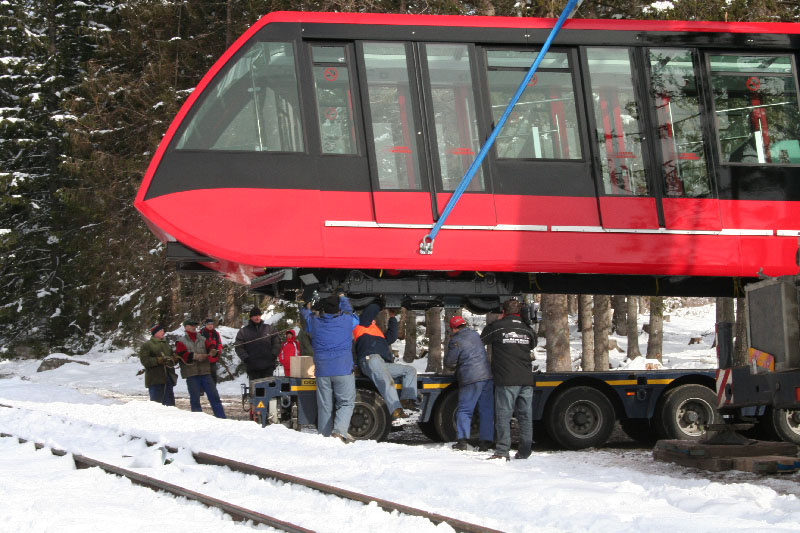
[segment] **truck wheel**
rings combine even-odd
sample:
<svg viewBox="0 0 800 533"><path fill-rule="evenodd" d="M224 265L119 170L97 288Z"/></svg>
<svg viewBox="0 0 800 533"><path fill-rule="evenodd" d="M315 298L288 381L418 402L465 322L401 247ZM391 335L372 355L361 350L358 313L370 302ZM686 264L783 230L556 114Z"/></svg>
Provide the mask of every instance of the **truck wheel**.
<svg viewBox="0 0 800 533"><path fill-rule="evenodd" d="M418 422L418 426L422 434L429 439L435 442L440 442L441 439L436 429L434 422L431 420L427 422Z"/></svg>
<svg viewBox="0 0 800 533"><path fill-rule="evenodd" d="M615 417L613 406L605 395L593 388L584 386L569 388L558 395L549 407L546 423L548 433L558 445L564 448L574 450L599 446L605 443L614 429Z"/></svg>
<svg viewBox="0 0 800 533"><path fill-rule="evenodd" d="M699 440L706 435L705 425L720 423L720 416L716 407L717 401L715 393L706 386L695 384L686 384L669 391L662 400L662 405L659 411L656 423L660 436L665 439L692 440Z"/></svg>
<svg viewBox="0 0 800 533"><path fill-rule="evenodd" d="M620 424L622 429L628 437L637 442L642 444L651 445L657 441L658 437L658 433L650 420L644 419L621 419Z"/></svg>
<svg viewBox="0 0 800 533"><path fill-rule="evenodd" d="M776 409L768 407L760 422L764 427L766 434L771 438L800 445L800 410Z"/></svg>
<svg viewBox="0 0 800 533"><path fill-rule="evenodd" d="M371 440L382 441L386 439L391 428L389 413L384 401L376 392L365 389L357 389L356 398L349 429L349 434L358 440Z"/></svg>
<svg viewBox="0 0 800 533"><path fill-rule="evenodd" d="M452 442L457 439L456 424L455 420L458 401L458 391L455 387L453 390L445 394L437 403L434 407L434 411L432 417L433 425L440 441L445 442Z"/></svg>

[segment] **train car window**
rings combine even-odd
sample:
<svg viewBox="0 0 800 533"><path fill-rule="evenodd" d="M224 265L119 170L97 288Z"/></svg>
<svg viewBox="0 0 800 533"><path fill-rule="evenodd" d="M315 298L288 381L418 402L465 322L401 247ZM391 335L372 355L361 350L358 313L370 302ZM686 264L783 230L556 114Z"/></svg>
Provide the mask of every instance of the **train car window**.
<svg viewBox="0 0 800 533"><path fill-rule="evenodd" d="M578 123L575 102L575 94L569 64L568 54L561 52L548 52L515 107L496 141L497 155L502 158L551 159L581 159L582 155L577 133ZM536 57L538 51L487 50L488 78L493 120L498 121Z"/></svg>
<svg viewBox="0 0 800 533"><path fill-rule="evenodd" d="M379 189L401 189L418 190L422 188L419 158L416 137L417 127L414 116L410 88L406 46L402 43L364 42L363 48L370 116L377 167Z"/></svg>
<svg viewBox="0 0 800 533"><path fill-rule="evenodd" d="M426 44L425 48L430 80L431 97L441 179L444 192L455 190L480 149L477 120L471 74L469 49L466 45L456 44ZM484 180L481 169L479 169L471 182L468 190L481 191L485 189Z"/></svg>
<svg viewBox="0 0 800 533"><path fill-rule="evenodd" d="M317 103L317 113L323 154L355 154L357 151L355 126L352 106L353 98L351 90L347 56L347 51L344 46L313 46L312 51L314 80Z"/></svg>
<svg viewBox="0 0 800 533"><path fill-rule="evenodd" d="M296 74L294 49L292 43L280 42L255 42L236 62L226 67L213 84L206 89L203 102L180 136L176 149L287 152L303 152L304 146Z"/></svg>
<svg viewBox="0 0 800 533"><path fill-rule="evenodd" d="M591 85L594 113L597 130L596 138L602 166L604 193L614 195L643 196L648 194L647 180L642 155L642 138L639 111L635 96L629 51L623 48L587 48L587 54Z"/></svg>
<svg viewBox="0 0 800 533"><path fill-rule="evenodd" d="M785 164L800 164L800 119L795 72L791 57L778 55L727 54L709 56L718 133L722 162L778 165Z"/></svg>
<svg viewBox="0 0 800 533"><path fill-rule="evenodd" d="M660 143L663 163L662 172L666 195L673 197L698 197L710 194L711 188L707 170L700 113L699 97L694 68L692 51L684 49L650 49L649 56L651 71L651 94L655 104L658 123L658 138Z"/></svg>

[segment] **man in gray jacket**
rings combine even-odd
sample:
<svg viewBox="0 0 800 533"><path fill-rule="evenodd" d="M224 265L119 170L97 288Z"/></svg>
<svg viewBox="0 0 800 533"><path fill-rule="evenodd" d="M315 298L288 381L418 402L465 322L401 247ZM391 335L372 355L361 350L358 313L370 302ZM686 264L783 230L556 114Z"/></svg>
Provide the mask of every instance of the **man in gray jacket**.
<svg viewBox="0 0 800 533"><path fill-rule="evenodd" d="M457 442L452 449L463 450L471 449L468 442L471 431L472 416L477 402L480 421L479 427L480 443L479 450L486 451L491 447L494 439L494 429L493 386L491 369L483 343L478 333L468 328L465 319L460 316L454 316L449 323L452 333L444 360L445 368L455 368L459 386L458 392L459 396L456 417Z"/></svg>

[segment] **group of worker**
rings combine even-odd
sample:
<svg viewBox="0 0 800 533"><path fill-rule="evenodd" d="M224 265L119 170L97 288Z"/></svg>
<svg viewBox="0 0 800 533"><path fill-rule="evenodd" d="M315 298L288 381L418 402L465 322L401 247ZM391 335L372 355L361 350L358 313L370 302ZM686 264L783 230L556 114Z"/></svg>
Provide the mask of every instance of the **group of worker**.
<svg viewBox="0 0 800 533"><path fill-rule="evenodd" d="M527 459L531 454L532 436L533 378L531 370L531 354L537 343L536 333L521 316L522 305L519 301L512 299L503 303L503 316L485 327L480 334L468 327L463 317L454 316L449 323L452 332L444 359L445 368L454 368L459 385L456 418L456 429L457 441L453 449L469 450L472 417L477 403L479 416L479 451L488 451L494 443L494 452L490 459L510 460L511 432L510 428L512 416L516 416L519 427L520 440L515 459ZM485 349L487 345L491 347L491 362Z"/></svg>
<svg viewBox="0 0 800 533"><path fill-rule="evenodd" d="M355 439L348 432L356 398L353 353L357 369L372 381L386 403L392 420L408 418L407 411L418 407L417 374L413 366L395 363L391 345L398 337L398 325L395 310L387 310L389 316L385 333L375 322L381 308L376 304L369 304L358 317L348 298L339 292L314 304L307 302L299 309L306 328L299 341L294 330L289 330L283 344L274 326L263 323L261 309L253 307L247 324L239 330L235 343L236 354L245 364L249 380L273 376L279 361L287 367L292 356L313 354L317 402L317 429L320 434L349 443ZM485 327L480 334L469 328L463 316L455 316L448 322L452 332L444 359L445 368L454 369L459 384L456 420L457 450L468 450L472 418L477 404L479 415L479 450L486 451L494 447L492 458L510 460L510 419L515 415L519 424L520 444L514 458L525 459L531 455L532 434L533 375L531 371L531 354L537 343L536 334L521 316L521 302L511 299L503 303L503 316ZM145 383L151 400L166 405L175 405L173 388L177 381L174 365L179 365L189 391L191 411L201 411L200 398L204 392L216 417L226 418L216 387L216 364L223 347L213 319L206 319L198 334L196 321L189 319L183 322L184 334L176 343L174 352L164 338L165 330L160 324L153 326L150 339L140 349L140 359L145 368ZM491 346L491 359L484 347ZM399 396L395 385L402 384Z"/></svg>
<svg viewBox="0 0 800 533"><path fill-rule="evenodd" d="M404 409L414 409L417 405L416 369L409 365L396 364L390 346L397 338L398 328L396 313L390 310L385 334L377 325L375 320L381 309L377 304L369 304L358 317L348 299L342 292L323 299L314 307L310 301L300 309L308 333L311 337L314 354L314 374L316 381L317 413L317 429L320 434L339 439L348 444L354 440L348 431L355 403L356 395L353 355L355 350L356 365L363 374L371 379L384 399L393 420L409 417ZM395 386L397 380L402 386L399 397Z"/></svg>

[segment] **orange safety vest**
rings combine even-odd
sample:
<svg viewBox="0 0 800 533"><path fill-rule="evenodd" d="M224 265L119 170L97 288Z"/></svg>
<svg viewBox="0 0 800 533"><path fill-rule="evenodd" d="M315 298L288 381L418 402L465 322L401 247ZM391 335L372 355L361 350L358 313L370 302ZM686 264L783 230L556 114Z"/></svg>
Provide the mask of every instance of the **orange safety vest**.
<svg viewBox="0 0 800 533"><path fill-rule="evenodd" d="M359 325L354 328L353 333L354 340L356 340L362 335L366 334L379 337L384 338L384 334L376 324L372 323L370 326L366 327Z"/></svg>

